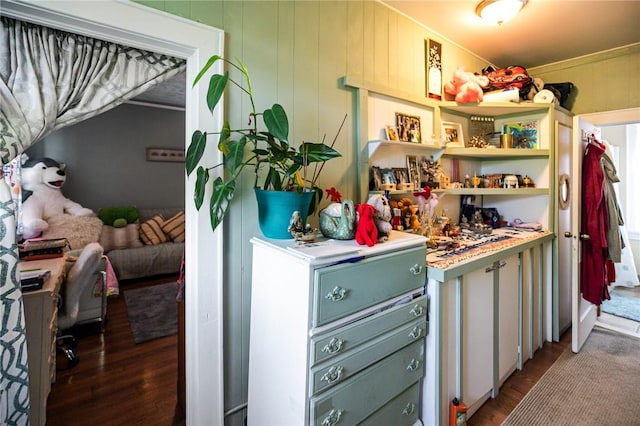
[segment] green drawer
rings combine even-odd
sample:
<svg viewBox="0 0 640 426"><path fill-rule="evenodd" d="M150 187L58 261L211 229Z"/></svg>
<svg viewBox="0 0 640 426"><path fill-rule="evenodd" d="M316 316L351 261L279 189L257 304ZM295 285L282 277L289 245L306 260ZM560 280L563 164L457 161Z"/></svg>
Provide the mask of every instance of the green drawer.
<svg viewBox="0 0 640 426"><path fill-rule="evenodd" d="M313 323L314 327L320 326L414 289L423 287L425 283L426 271L426 248L422 246L413 249L371 257L352 264L340 264L318 269L315 273Z"/></svg>
<svg viewBox="0 0 640 426"><path fill-rule="evenodd" d="M419 380L424 374L424 339L421 339L382 360L348 380L311 399L310 406L310 423L317 426L336 425L354 425L362 421L393 399L403 391Z"/></svg>
<svg viewBox="0 0 640 426"><path fill-rule="evenodd" d="M428 307L428 296L421 296L408 303L390 308L384 311L347 325L331 332L311 337L310 363L312 367L321 362L336 356L341 355L378 336L396 328L410 321L420 318L426 318Z"/></svg>
<svg viewBox="0 0 640 426"><path fill-rule="evenodd" d="M419 339L423 340L427 332L426 318L422 318L376 338L362 345L356 350L348 352L311 369L310 395L314 395L348 379L369 366L413 342Z"/></svg>
<svg viewBox="0 0 640 426"><path fill-rule="evenodd" d="M384 425L403 426L411 426L419 419L420 403L420 381L412 386L375 413L363 421L360 425L365 426L380 426Z"/></svg>

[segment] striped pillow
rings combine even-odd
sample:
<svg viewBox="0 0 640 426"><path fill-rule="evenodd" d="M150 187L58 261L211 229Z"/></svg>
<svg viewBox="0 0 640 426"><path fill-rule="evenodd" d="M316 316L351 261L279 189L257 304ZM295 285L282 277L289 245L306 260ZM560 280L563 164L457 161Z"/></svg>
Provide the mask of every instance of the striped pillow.
<svg viewBox="0 0 640 426"><path fill-rule="evenodd" d="M150 219L140 225L139 231L140 237L145 244L152 245L163 243L168 241L168 238L162 229L162 226L165 221L164 217L161 215L156 215Z"/></svg>
<svg viewBox="0 0 640 426"><path fill-rule="evenodd" d="M173 241L177 243L184 242L185 240L185 215L183 211L181 211L163 223L162 229L167 236Z"/></svg>

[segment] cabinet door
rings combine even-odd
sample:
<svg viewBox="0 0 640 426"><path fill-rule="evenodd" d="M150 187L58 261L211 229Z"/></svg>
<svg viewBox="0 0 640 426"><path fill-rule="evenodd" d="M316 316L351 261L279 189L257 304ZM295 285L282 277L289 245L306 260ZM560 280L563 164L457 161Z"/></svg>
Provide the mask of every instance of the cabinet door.
<svg viewBox="0 0 640 426"><path fill-rule="evenodd" d="M518 351L519 341L518 336L520 267L519 255L514 255L498 263L499 268L495 271L498 275L498 290L499 294L498 301L499 305L498 310L499 319L498 324L499 366L499 380L501 384L516 368L518 361Z"/></svg>
<svg viewBox="0 0 640 426"><path fill-rule="evenodd" d="M470 412L479 408L473 405L483 399L493 389L493 312L494 306L493 289L494 275L493 264L489 264L484 267L464 275L463 292L463 364L463 400L469 408Z"/></svg>

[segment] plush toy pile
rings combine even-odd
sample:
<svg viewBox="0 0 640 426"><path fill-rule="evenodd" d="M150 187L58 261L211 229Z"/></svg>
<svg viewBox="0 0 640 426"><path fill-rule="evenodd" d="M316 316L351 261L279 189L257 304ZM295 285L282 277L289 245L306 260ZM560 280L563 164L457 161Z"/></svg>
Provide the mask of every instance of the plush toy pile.
<svg viewBox="0 0 640 426"><path fill-rule="evenodd" d="M489 79L483 75L477 75L471 72L465 71L464 67L459 67L454 73L453 80L444 85L444 90L446 94L450 95L448 100L454 100L459 103L476 103L482 101L484 92L483 89L486 88L489 83Z"/></svg>
<svg viewBox="0 0 640 426"><path fill-rule="evenodd" d="M23 226L22 237L26 239L37 237L49 228L48 220L57 215L65 214L82 217L96 216L94 212L67 198L62 194L61 189L66 180L65 165L49 158L38 158L25 161L21 166L22 196L21 217Z"/></svg>

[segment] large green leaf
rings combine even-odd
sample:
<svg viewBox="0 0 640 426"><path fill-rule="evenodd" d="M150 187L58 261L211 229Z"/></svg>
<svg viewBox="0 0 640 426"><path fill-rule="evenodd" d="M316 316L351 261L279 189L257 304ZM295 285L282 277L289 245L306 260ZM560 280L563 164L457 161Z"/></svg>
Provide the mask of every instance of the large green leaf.
<svg viewBox="0 0 640 426"><path fill-rule="evenodd" d="M316 162L324 162L334 158L341 157L340 153L334 149L324 144L316 143L304 142L300 148L299 153L294 160L296 163L303 164L308 164Z"/></svg>
<svg viewBox="0 0 640 426"><path fill-rule="evenodd" d="M195 205L197 210L199 210L203 203L205 193L206 189L206 184L209 179L209 174L208 169L200 166L197 171L197 178L195 186L194 195L194 199Z"/></svg>
<svg viewBox="0 0 640 426"><path fill-rule="evenodd" d="M201 159L205 149L206 145L206 134L198 130L193 133L191 142L187 150L187 153L185 161L187 176L189 176L196 167Z"/></svg>
<svg viewBox="0 0 640 426"><path fill-rule="evenodd" d="M210 219L212 230L214 231L224 218L230 202L233 197L235 188L235 180L224 182L221 177L217 177L214 181L212 187L212 195L210 201Z"/></svg>
<svg viewBox="0 0 640 426"><path fill-rule="evenodd" d="M308 212L308 215L313 215L320 204L322 200L324 191L320 188L319 187L315 187L314 189L313 187L314 193L314 195L310 204Z"/></svg>
<svg viewBox="0 0 640 426"><path fill-rule="evenodd" d="M244 154L245 146L248 142L247 138L243 136L239 141L229 140L227 144L228 153L225 157L225 166L232 175L236 175L237 171L242 165L244 161Z"/></svg>
<svg viewBox="0 0 640 426"><path fill-rule="evenodd" d="M262 189L272 189L277 191L282 190L282 181L279 173L274 167L270 167L266 178L265 179L265 183Z"/></svg>
<svg viewBox="0 0 640 426"><path fill-rule="evenodd" d="M192 87L196 87L195 86L198 82L214 63L221 59L223 59L218 55L214 55L209 58L209 59L205 65L198 74L194 80Z"/></svg>
<svg viewBox="0 0 640 426"><path fill-rule="evenodd" d="M208 109L212 112L222 96L226 87L228 79L228 71L223 74L225 75L215 74L210 78L209 87L207 93L207 103Z"/></svg>
<svg viewBox="0 0 640 426"><path fill-rule="evenodd" d="M227 155L229 152L228 143L230 139L231 133L229 122L225 121L219 135L218 150L224 154L222 155Z"/></svg>
<svg viewBox="0 0 640 426"><path fill-rule="evenodd" d="M289 125L286 113L283 107L278 104L274 104L271 109L264 110L263 119L268 130L274 137L282 141L288 141Z"/></svg>

